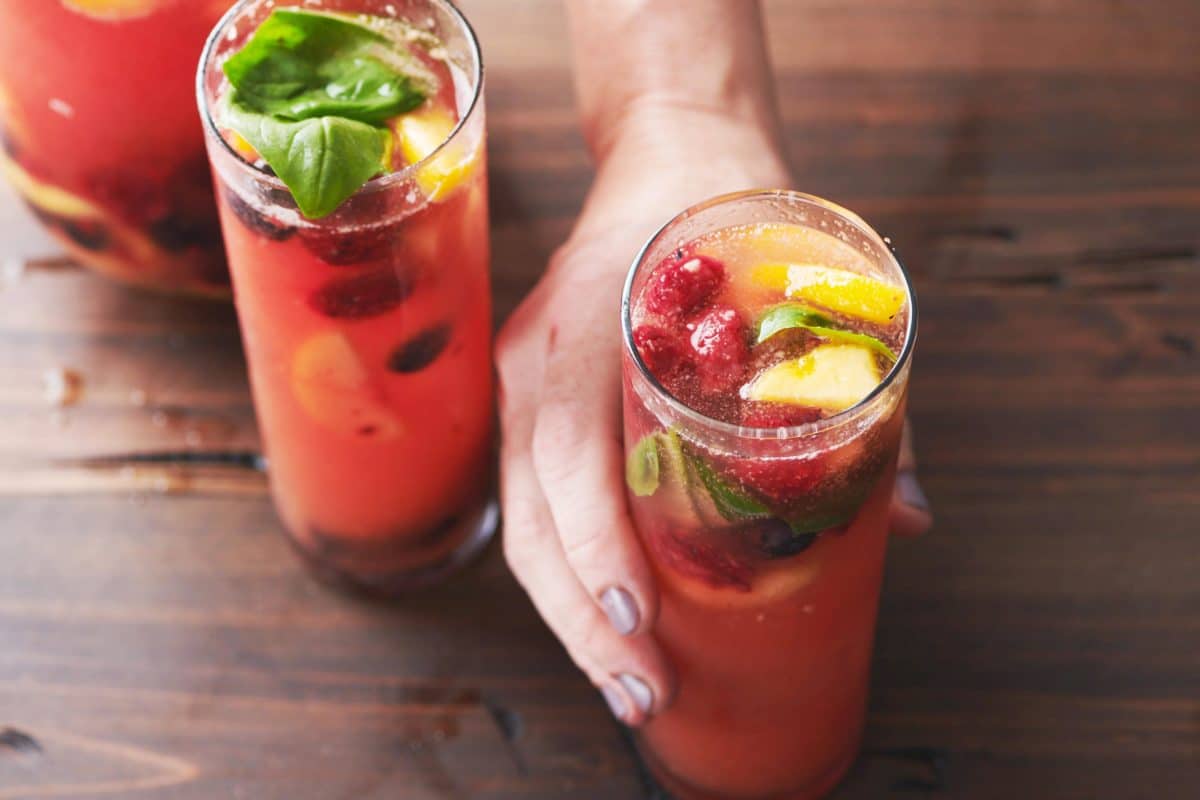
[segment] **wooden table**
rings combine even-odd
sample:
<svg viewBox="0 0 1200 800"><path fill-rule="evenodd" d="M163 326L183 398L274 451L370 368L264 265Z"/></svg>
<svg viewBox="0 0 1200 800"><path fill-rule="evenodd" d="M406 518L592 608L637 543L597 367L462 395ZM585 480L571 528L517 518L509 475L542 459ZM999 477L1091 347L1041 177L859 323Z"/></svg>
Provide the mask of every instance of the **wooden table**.
<svg viewBox="0 0 1200 800"><path fill-rule="evenodd" d="M939 517L930 537L893 546L883 603L866 752L837 798L931 795L968 798L1187 798L1200 796L1200 54L1200 7L1192 0L1131 3L1114 0L848 0L779 2L768 4L790 146L801 187L856 208L899 243L918 285L923 320L911 402L924 481ZM255 449L258 443L231 309L128 292L62 263L6 188L0 201L0 260L37 256L0 294L0 798L635 798L649 796L623 735L533 612L496 549L451 583L398 607L371 606L327 591L308 579L284 543L260 474L247 469L131 464L129 453ZM526 292L579 209L590 171L574 122L559 3L465 1L488 51L496 294L502 315ZM43 372L61 366L80 371L85 391L77 406L55 410L43 397Z"/></svg>

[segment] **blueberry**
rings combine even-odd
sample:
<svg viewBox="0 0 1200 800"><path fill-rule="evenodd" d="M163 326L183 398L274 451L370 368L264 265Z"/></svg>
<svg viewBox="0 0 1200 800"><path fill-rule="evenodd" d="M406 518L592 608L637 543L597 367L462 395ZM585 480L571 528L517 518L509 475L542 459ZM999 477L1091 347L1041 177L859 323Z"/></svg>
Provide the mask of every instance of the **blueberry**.
<svg viewBox="0 0 1200 800"><path fill-rule="evenodd" d="M761 524L756 533L758 548L767 559L776 559L787 558L798 554L809 548L816 539L817 533L796 533L784 521L777 519L771 519Z"/></svg>
<svg viewBox="0 0 1200 800"><path fill-rule="evenodd" d="M329 281L315 291L309 298L309 304L315 311L330 318L351 320L371 318L384 314L396 307L411 294L413 287L410 281L399 276L393 270L387 269Z"/></svg>
<svg viewBox="0 0 1200 800"><path fill-rule="evenodd" d="M234 215L249 229L273 241L283 241L289 238L296 232L295 228L270 219L252 207L233 191L226 189L225 194L225 199Z"/></svg>
<svg viewBox="0 0 1200 800"><path fill-rule="evenodd" d="M433 363L445 348L450 340L452 331L449 323L440 323L421 332L399 346L390 355L387 363L388 369L394 372L405 374L418 372Z"/></svg>
<svg viewBox="0 0 1200 800"><path fill-rule="evenodd" d="M151 221L147 227L148 235L158 244L169 251L177 252L209 244L219 238L219 231L215 228L212 220L206 218L190 217L180 214L173 214Z"/></svg>

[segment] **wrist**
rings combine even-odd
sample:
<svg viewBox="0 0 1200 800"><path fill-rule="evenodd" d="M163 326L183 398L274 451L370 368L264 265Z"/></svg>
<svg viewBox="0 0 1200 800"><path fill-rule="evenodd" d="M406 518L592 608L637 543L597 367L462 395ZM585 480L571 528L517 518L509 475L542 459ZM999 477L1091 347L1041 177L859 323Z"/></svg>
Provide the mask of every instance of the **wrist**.
<svg viewBox="0 0 1200 800"><path fill-rule="evenodd" d="M573 237L587 240L599 231L617 229L635 248L672 215L713 196L740 190L789 187L792 181L776 128L699 108L649 103L631 109L598 160L596 176Z"/></svg>

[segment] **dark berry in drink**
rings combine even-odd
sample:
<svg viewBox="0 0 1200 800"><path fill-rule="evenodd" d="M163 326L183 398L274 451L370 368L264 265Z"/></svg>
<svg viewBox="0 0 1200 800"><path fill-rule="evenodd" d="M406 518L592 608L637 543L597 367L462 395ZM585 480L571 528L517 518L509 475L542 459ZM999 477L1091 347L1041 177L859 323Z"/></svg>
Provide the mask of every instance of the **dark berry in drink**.
<svg viewBox="0 0 1200 800"><path fill-rule="evenodd" d="M372 318L388 312L400 304L411 294L413 284L390 270L380 270L374 272L330 280L314 292L309 299L310 306L319 313L330 318L352 320Z"/></svg>
<svg viewBox="0 0 1200 800"><path fill-rule="evenodd" d="M389 226L379 226L374 228L353 230L349 231L323 228L303 229L300 233L300 239L308 249L326 263L335 266L348 266L381 261L387 257L398 235L397 230Z"/></svg>
<svg viewBox="0 0 1200 800"><path fill-rule="evenodd" d="M234 192L226 189L225 196L226 202L233 213L247 228L262 236L273 241L283 241L289 238L296 232L295 228L273 220L255 209Z"/></svg>
<svg viewBox="0 0 1200 800"><path fill-rule="evenodd" d="M419 372L433 363L445 349L451 338L452 329L449 323L440 323L422 331L395 349L389 357L387 364L389 370L403 374Z"/></svg>
<svg viewBox="0 0 1200 800"><path fill-rule="evenodd" d="M824 416L819 408L780 403L745 401L742 407L742 425L746 427L767 428L794 427L818 421Z"/></svg>
<svg viewBox="0 0 1200 800"><path fill-rule="evenodd" d="M786 523L779 519L770 519L758 525L752 535L760 552L765 558L773 560L787 558L803 552L809 548L816 539L817 532L797 533Z"/></svg>

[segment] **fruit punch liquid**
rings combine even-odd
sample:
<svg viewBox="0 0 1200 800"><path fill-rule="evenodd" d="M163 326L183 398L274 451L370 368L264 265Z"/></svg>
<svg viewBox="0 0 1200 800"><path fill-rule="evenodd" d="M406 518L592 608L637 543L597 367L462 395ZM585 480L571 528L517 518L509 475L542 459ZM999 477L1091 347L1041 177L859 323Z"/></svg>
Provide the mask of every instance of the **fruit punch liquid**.
<svg viewBox="0 0 1200 800"><path fill-rule="evenodd" d="M40 220L80 262L114 278L159 289L225 295L229 289L201 131L196 120L192 89L195 64L208 31L230 5L230 0L4 0L0 20L0 170Z"/></svg>
<svg viewBox="0 0 1200 800"><path fill-rule="evenodd" d="M865 712L870 660L915 318L908 282L889 247L855 215L830 203L793 192L761 192L725 196L693 208L664 227L643 251L626 287L624 393L627 480L634 521L658 581L662 605L655 632L678 672L680 690L676 702L639 732L640 747L654 772L681 800L751 798L798 800L819 797L837 782L857 753Z"/></svg>
<svg viewBox="0 0 1200 800"><path fill-rule="evenodd" d="M419 75L424 94L417 105L378 124L386 137L384 174L369 181L329 213L315 219L302 214L291 194L247 142L227 127L221 103L229 88L218 66L282 3L240 2L214 33L202 67L200 93L250 377L276 506L297 547L318 568L369 590L388 593L432 582L478 550L493 532L497 516L491 502L492 390L488 225L481 67L475 41L464 19L444 2L374 3L324 3L333 10L378 15L351 19L386 34L387 59ZM305 2L306 17L324 24L323 9Z"/></svg>

